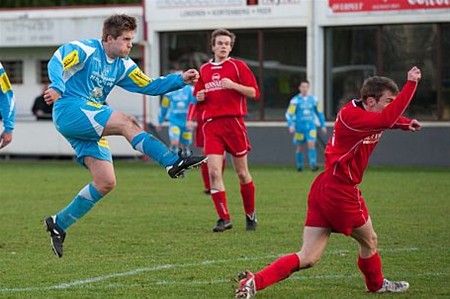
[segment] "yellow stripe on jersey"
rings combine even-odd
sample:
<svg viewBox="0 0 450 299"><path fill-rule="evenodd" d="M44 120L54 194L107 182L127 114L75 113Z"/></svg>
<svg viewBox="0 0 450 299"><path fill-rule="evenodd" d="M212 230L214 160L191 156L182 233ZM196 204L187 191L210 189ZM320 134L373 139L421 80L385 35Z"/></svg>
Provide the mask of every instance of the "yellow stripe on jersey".
<svg viewBox="0 0 450 299"><path fill-rule="evenodd" d="M64 71L66 71L78 63L79 63L79 55L77 50L74 50L68 54L63 60Z"/></svg>
<svg viewBox="0 0 450 299"><path fill-rule="evenodd" d="M288 109L288 114L294 114L296 109L296 105L290 105Z"/></svg>
<svg viewBox="0 0 450 299"><path fill-rule="evenodd" d="M317 137L317 131L315 130L311 130L309 133L310 137L315 138Z"/></svg>
<svg viewBox="0 0 450 299"><path fill-rule="evenodd" d="M165 108L169 107L170 101L170 99L166 96L164 96L161 103L161 106Z"/></svg>
<svg viewBox="0 0 450 299"><path fill-rule="evenodd" d="M104 137L103 137L98 141L98 145L102 147L110 149L109 148L109 144L106 138Z"/></svg>
<svg viewBox="0 0 450 299"><path fill-rule="evenodd" d="M128 76L130 77L130 79L140 87L142 87L146 86L154 80L152 79L142 72L139 68L135 68Z"/></svg>
<svg viewBox="0 0 450 299"><path fill-rule="evenodd" d="M5 93L13 89L12 88L12 87L8 77L6 73L4 73L0 75L0 85L2 93Z"/></svg>
<svg viewBox="0 0 450 299"><path fill-rule="evenodd" d="M87 104L88 105L99 109L104 105L97 103L88 101Z"/></svg>

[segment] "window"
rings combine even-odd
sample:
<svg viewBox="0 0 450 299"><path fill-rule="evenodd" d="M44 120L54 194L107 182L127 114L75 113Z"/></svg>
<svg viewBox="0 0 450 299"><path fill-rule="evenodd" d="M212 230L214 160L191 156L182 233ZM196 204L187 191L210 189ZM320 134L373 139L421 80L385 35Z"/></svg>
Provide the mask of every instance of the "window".
<svg viewBox="0 0 450 299"><path fill-rule="evenodd" d="M9 80L12 84L23 84L23 62L21 61L2 61L2 64L8 76Z"/></svg>
<svg viewBox="0 0 450 299"><path fill-rule="evenodd" d="M48 69L47 67L49 60L41 60L40 62L39 60L38 73L38 83L42 84L46 84L50 83L48 75Z"/></svg>
<svg viewBox="0 0 450 299"><path fill-rule="evenodd" d="M395 80L401 89L406 80L406 72L415 65L421 68L423 77L414 98L405 114L409 117L425 120L450 120L450 61L445 58L450 57L450 24L403 24L401 25L389 25L327 28L325 32L326 58L325 62L326 74L326 115L328 119L333 119L342 104L348 101L352 98L359 97L359 90L363 82L367 77L375 75L386 76Z"/></svg>
<svg viewBox="0 0 450 299"><path fill-rule="evenodd" d="M236 41L231 56L245 61L253 72L258 82L261 93L260 101L247 101L248 111L247 120L284 120L284 114L290 99L298 91L297 87L300 80L306 77L306 28L297 29L271 29L257 30L253 29L241 30L232 30L236 37ZM209 43L212 30L207 31L187 32L168 32L160 34L161 73L167 73L171 68L178 67L183 69L198 68L204 63L211 59L212 55Z"/></svg>

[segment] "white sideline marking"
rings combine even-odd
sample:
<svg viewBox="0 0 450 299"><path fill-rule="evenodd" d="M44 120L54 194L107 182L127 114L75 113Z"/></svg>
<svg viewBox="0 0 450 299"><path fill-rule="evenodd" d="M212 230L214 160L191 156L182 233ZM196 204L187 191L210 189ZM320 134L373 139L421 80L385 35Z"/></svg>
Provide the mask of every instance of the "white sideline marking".
<svg viewBox="0 0 450 299"><path fill-rule="evenodd" d="M79 280L71 282L48 286L36 287L14 288L4 288L0 289L0 292L24 292L48 290L59 289L66 289L77 286L84 285L107 280L113 278L136 275L141 273L178 268L203 266L208 265L232 262L256 260L281 257L283 254L277 255L270 255L259 257L245 257L227 260L207 260L195 263L181 264L168 264L157 266L144 268L140 268L130 271L113 273L101 276ZM173 281L163 281L149 282L149 284L163 285L172 284L184 284L191 285L211 283L219 283L228 282L231 280L225 280L200 281L179 282ZM322 275L324 276L304 277L297 277L292 279L322 279L341 278L349 277L349 275ZM419 248L415 247L408 247L406 248L402 248L378 249L381 252L419 251ZM326 254L337 254L350 253L350 250L333 250L325 253ZM446 273L438 273L437 275L446 275ZM412 276L427 275L429 274L419 274ZM436 273L431 274L436 275Z"/></svg>

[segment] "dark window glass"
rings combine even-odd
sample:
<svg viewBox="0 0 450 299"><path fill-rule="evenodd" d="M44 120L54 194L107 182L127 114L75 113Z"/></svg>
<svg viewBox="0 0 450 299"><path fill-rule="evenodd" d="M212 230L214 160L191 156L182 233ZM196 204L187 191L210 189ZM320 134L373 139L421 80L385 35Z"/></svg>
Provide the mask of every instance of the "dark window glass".
<svg viewBox="0 0 450 299"><path fill-rule="evenodd" d="M236 41L231 56L245 61L253 72L259 85L261 92L260 101L248 100L248 114L247 119L254 120L284 120L284 113L287 108L290 99L297 91L297 87L300 80L306 77L306 29L278 29L276 30L233 30L236 36ZM191 68L198 68L204 63L212 58L210 46L210 35L212 31L200 31L198 32L169 32L160 34L161 72L166 74L172 67Z"/></svg>
<svg viewBox="0 0 450 299"><path fill-rule="evenodd" d="M355 97L359 97L359 90L365 78L374 75L386 76L395 80L401 89L406 80L407 72L414 64L422 69L422 78L414 98L405 114L410 117L422 120L450 120L450 59L450 24L407 24L405 25L392 25L327 28L325 34L325 43L326 55L325 59L326 79L325 85L326 101L326 114L328 119L333 118L342 104Z"/></svg>
<svg viewBox="0 0 450 299"><path fill-rule="evenodd" d="M442 114L442 120L450 120L450 24L442 25L442 35L441 39L442 45L442 51L440 54L440 60L442 64L442 72L440 83L440 87L442 91L442 105L443 109Z"/></svg>
<svg viewBox="0 0 450 299"><path fill-rule="evenodd" d="M334 119L340 107L351 99L359 97L359 89L365 79L370 76L377 74L376 59L376 48L377 30L373 27L353 27L349 28L334 28L326 30L326 67L327 71L326 80L326 86L328 87L326 91L326 101L325 106L327 119Z"/></svg>
<svg viewBox="0 0 450 299"><path fill-rule="evenodd" d="M2 64L8 76L9 80L12 84L23 84L23 62L21 61L2 61Z"/></svg>
<svg viewBox="0 0 450 299"><path fill-rule="evenodd" d="M47 84L50 82L48 76L48 69L47 67L49 60L42 60L38 62L38 83L43 84Z"/></svg>

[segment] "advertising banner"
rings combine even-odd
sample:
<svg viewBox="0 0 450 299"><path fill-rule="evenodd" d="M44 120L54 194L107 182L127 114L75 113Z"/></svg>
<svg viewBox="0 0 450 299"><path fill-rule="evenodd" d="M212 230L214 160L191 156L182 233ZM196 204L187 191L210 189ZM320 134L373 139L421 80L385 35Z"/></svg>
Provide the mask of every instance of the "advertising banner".
<svg viewBox="0 0 450 299"><path fill-rule="evenodd" d="M329 7L333 13L340 13L363 12L386 11L417 10L418 9L450 9L450 0L329 0Z"/></svg>

